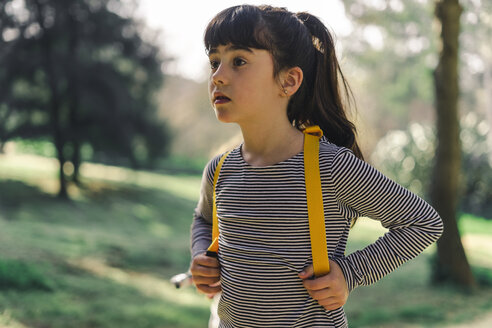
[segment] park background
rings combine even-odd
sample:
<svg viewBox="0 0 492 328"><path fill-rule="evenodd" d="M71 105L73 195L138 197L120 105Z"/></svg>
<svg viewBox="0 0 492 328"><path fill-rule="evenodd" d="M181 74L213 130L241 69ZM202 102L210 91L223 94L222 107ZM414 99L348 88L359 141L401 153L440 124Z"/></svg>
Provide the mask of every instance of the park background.
<svg viewBox="0 0 492 328"><path fill-rule="evenodd" d="M177 291L168 279L176 273L187 271L189 263L189 228L197 201L203 167L211 157L241 142L238 127L217 123L207 95L208 64L201 40L206 23L219 11L242 1L188 2L109 0L9 0L0 2L0 327L207 327L210 301L190 288ZM458 227L466 255L464 280L451 275L446 278L436 267L436 245L371 287L358 287L349 298L346 310L351 327L491 327L492 317L492 140L490 132L492 121L492 4L489 0L462 0L459 30L457 124L459 123L459 184L455 191L458 200L451 219ZM341 67L356 97L357 110L353 112L366 161L399 183L430 201L434 181L437 146L438 101L433 74L441 56L440 25L434 10L439 3L429 0L352 0L334 1L271 1L267 3L298 11L306 10L320 17L335 35ZM375 221L362 217L351 232L347 254L376 240L385 231ZM438 1L456 6L458 1Z"/></svg>

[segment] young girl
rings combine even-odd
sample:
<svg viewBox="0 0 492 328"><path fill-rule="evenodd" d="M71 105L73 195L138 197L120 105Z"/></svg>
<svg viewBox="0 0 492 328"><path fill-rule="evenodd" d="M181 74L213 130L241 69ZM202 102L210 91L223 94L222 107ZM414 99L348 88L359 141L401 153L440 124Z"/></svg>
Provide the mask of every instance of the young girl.
<svg viewBox="0 0 492 328"><path fill-rule="evenodd" d="M346 116L340 93L339 76L348 98L348 86L339 67L331 35L319 19L307 13L292 13L283 8L243 5L222 10L208 25L204 39L211 66L209 85L210 98L218 120L225 123L238 123L245 141L229 153L223 162L215 188L219 235L218 258L207 256L206 251L212 241L212 231L214 175L221 155L211 160L204 170L200 199L196 209L192 226L192 263L190 269L197 289L210 295L221 292L218 310L221 327L347 327L347 320L342 307L350 291L358 286L372 284L405 262L413 258L438 239L443 229L441 219L433 208L420 198L387 178L364 161L356 140L356 129ZM330 269L328 274L314 276L307 208L303 143L305 137L304 128L319 125L324 136L319 139L319 165L327 247ZM366 216L380 221L390 231L368 247L346 256L345 250L349 229L353 220L360 216Z"/></svg>

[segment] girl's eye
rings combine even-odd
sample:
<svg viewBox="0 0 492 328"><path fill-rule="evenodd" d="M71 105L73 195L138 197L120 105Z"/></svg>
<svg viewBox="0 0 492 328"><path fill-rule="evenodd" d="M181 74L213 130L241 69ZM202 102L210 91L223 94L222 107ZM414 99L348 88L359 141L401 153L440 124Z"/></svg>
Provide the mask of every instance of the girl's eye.
<svg viewBox="0 0 492 328"><path fill-rule="evenodd" d="M212 69L216 69L218 66L218 62L216 61L210 61L210 68Z"/></svg>
<svg viewBox="0 0 492 328"><path fill-rule="evenodd" d="M234 66L241 66L245 64L246 62L242 59L238 57L236 58L234 58L233 63ZM210 67L212 70L217 69L220 63L219 62L215 60L211 60L210 63Z"/></svg>
<svg viewBox="0 0 492 328"><path fill-rule="evenodd" d="M239 58L235 58L234 61L234 65L237 66L242 66L243 62L244 64L245 62L243 59Z"/></svg>

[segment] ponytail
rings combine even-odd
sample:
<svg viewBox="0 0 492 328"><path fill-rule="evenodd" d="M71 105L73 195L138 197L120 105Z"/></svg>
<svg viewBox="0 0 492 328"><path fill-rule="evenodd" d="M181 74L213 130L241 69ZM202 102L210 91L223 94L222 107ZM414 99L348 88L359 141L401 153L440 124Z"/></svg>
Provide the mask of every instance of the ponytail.
<svg viewBox="0 0 492 328"><path fill-rule="evenodd" d="M315 66L310 99L306 99L309 103L307 116L305 123L310 125L314 124L320 126L328 140L338 145L351 149L358 158L363 159L363 155L357 142L357 134L355 125L347 118L344 106L340 95L338 74L339 72L344 89L347 101L354 99L353 94L341 70L336 56L334 43L331 35L324 24L317 17L305 12L296 13L297 18L302 21L312 37L312 42L314 50L315 62ZM303 108L291 108L293 116Z"/></svg>

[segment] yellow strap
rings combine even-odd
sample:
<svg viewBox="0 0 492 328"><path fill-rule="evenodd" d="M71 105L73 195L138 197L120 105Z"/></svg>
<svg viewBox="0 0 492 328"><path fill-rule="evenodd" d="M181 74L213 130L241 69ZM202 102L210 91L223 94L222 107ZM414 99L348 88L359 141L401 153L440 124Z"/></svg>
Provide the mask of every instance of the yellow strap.
<svg viewBox="0 0 492 328"><path fill-rule="evenodd" d="M325 223L323 204L323 200L319 167L319 140L323 134L319 126L312 126L304 129L304 165L306 192L310 232L312 256L315 276L319 276L324 275L330 272L330 268L327 250Z"/></svg>
<svg viewBox="0 0 492 328"><path fill-rule="evenodd" d="M213 252L217 252L218 250L218 240L219 232L217 212L216 203L216 186L219 176L222 165L225 159L231 151L228 151L221 157L217 166L215 170L214 176L213 187L213 218L212 237L213 243L209 246L208 250Z"/></svg>
<svg viewBox="0 0 492 328"><path fill-rule="evenodd" d="M217 237L213 239L212 243L210 245L207 250L207 254L208 252L217 253L218 251L218 246L219 248L218 241L218 235Z"/></svg>
<svg viewBox="0 0 492 328"><path fill-rule="evenodd" d="M306 192L310 233L313 264L315 276L319 276L324 275L330 272L330 268L327 249L325 223L320 175L319 168L319 140L323 134L319 126L310 126L304 130L304 164ZM213 252L218 252L218 237L219 233L216 203L216 195L215 188L219 175L221 167L229 152L227 152L220 160L214 175L213 198L213 218L212 243L207 250Z"/></svg>

